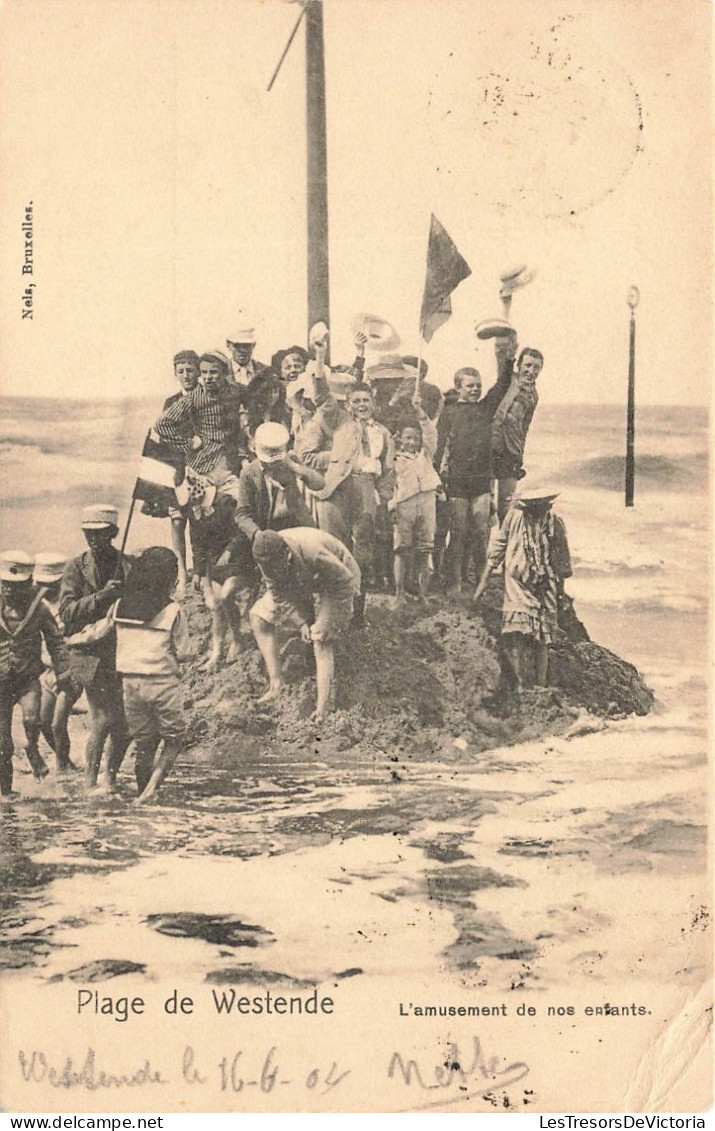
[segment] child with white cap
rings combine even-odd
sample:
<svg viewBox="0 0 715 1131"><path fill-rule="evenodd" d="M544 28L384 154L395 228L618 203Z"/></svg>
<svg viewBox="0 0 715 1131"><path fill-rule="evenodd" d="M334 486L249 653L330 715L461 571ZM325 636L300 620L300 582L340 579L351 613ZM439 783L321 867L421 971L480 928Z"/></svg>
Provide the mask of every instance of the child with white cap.
<svg viewBox="0 0 715 1131"><path fill-rule="evenodd" d="M70 739L68 731L68 720L72 708L81 695L83 689L68 676L63 686L59 686L47 647L43 642L42 655L44 669L40 676L41 696L40 719L41 731L45 739L56 754L58 771L65 772L79 769L70 757ZM59 595L62 576L67 560L61 553L41 552L35 555L33 582L56 619L59 623Z"/></svg>
<svg viewBox="0 0 715 1131"><path fill-rule="evenodd" d="M213 671L219 666L224 641L228 632L230 639L226 662L231 663L237 658L240 648L241 617L246 615L257 594L258 579L251 549L255 534L264 529L278 530L315 524L301 492L301 484L316 490L324 486L324 477L318 472L303 465L289 449L290 435L286 426L276 422L266 422L259 425L254 436L255 459L242 468L239 484L239 500L235 520L238 531L220 555L212 572L214 603L212 610L212 647L205 666Z"/></svg>
<svg viewBox="0 0 715 1131"><path fill-rule="evenodd" d="M72 676L84 687L89 708L90 731L85 750L85 778L89 788L96 788L105 741L108 745L104 790L111 791L129 742L122 701L121 684L116 672L115 641L113 632L84 645L80 634L105 619L110 608L121 594L131 561L112 545L118 534L118 509L111 504L101 503L83 507L81 526L89 550L67 563L62 579L59 604L60 615L67 637L78 637L71 650Z"/></svg>
<svg viewBox="0 0 715 1131"><path fill-rule="evenodd" d="M38 749L41 693L39 679L42 668L41 647L44 640L53 663L59 686L67 680L69 662L62 634L41 592L35 591L32 581L34 559L22 551L6 551L0 555L0 796L7 797L12 793L13 765L12 715L15 705L20 703L27 742L26 752L36 780L42 780L49 771Z"/></svg>

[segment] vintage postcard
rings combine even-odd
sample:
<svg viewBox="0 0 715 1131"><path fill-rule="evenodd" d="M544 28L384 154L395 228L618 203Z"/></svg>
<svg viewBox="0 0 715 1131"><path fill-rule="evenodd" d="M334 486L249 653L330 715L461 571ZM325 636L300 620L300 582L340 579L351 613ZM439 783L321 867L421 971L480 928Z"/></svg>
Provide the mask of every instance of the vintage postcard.
<svg viewBox="0 0 715 1131"><path fill-rule="evenodd" d="M11 1113L391 1112L690 1113L695 1128L711 1102L707 719L709 577L708 408L711 373L710 10L704 0L445 0L6 0L0 9L0 491L0 871L0 1106Z"/></svg>

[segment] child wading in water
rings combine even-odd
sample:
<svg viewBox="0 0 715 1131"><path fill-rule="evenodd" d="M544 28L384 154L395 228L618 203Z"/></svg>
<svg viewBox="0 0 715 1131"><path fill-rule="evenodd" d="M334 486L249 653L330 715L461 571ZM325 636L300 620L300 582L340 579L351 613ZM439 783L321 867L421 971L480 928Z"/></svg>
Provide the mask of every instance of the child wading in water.
<svg viewBox="0 0 715 1131"><path fill-rule="evenodd" d="M141 554L127 579L124 594L113 608L117 637L117 670L122 676L125 713L130 734L135 743L136 755L137 804L151 801L174 764L184 742L186 725L181 696L179 662L191 659L193 652L185 614L173 597L178 575L177 557L173 552L163 547L151 547ZM164 743L161 754L156 758L160 743Z"/></svg>
<svg viewBox="0 0 715 1131"><path fill-rule="evenodd" d="M43 670L39 677L41 689L40 724L43 736L56 755L58 772L75 771L80 768L71 760L70 753L71 746L68 728L68 721L72 708L82 694L82 686L74 683L69 674L60 688L51 657L45 644L42 651ZM44 551L35 556L33 579L37 592L41 592L43 598L59 625L59 595L62 576L67 561L62 555Z"/></svg>
<svg viewBox="0 0 715 1131"><path fill-rule="evenodd" d="M434 548L436 525L436 497L443 484L432 463L437 446L437 428L421 407L421 397L416 393L412 401L418 413L420 423L405 423L399 432L400 448L395 461L396 483L394 495L387 505L394 518L395 581L396 589L395 608L401 607L405 601L405 587L408 559L412 557L414 574L417 579L419 600L425 603L430 576L430 559Z"/></svg>
<svg viewBox="0 0 715 1131"><path fill-rule="evenodd" d="M519 691L534 685L547 685L549 647L558 625L558 599L565 578L571 576L570 558L564 522L550 510L557 493L535 488L525 488L517 494L489 548L487 564L474 595L475 603L480 599L490 574L504 565L504 597L502 635L516 678Z"/></svg>
<svg viewBox="0 0 715 1131"><path fill-rule="evenodd" d="M20 704L27 744L26 752L36 780L41 780L50 772L39 751L41 687L38 678L43 669L41 653L43 639L47 648L59 687L64 687L68 679L69 660L62 633L40 591L34 589L32 579L34 559L21 551L8 551L0 555L0 795L7 798L12 792L13 764L12 716L15 705Z"/></svg>

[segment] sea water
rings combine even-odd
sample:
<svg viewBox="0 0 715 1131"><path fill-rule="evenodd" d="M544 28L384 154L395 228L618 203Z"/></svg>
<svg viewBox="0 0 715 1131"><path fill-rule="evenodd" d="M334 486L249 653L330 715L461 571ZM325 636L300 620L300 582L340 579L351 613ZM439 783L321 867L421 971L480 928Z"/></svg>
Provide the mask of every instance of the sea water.
<svg viewBox="0 0 715 1131"><path fill-rule="evenodd" d="M709 585L708 486L708 414L704 408L647 405L637 414L635 507L624 506L625 412L617 405L540 405L529 435L525 460L529 481L547 484L561 492L555 506L566 522L573 556L574 576L567 587L576 600L579 613L595 639L642 667L646 675L661 679L674 666L693 674L706 660ZM149 400L87 401L5 398L0 401L0 498L3 548L22 548L32 553L50 549L72 556L85 548L78 524L80 507L96 501L118 504L122 522L127 514L144 438L161 406ZM169 545L169 524L135 512L128 542L129 551L153 544Z"/></svg>

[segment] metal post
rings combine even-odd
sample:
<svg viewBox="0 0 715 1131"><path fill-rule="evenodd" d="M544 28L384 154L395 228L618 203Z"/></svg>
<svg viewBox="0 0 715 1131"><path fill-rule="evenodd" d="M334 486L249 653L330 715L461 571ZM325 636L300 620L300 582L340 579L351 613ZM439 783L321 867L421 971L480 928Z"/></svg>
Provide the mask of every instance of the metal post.
<svg viewBox="0 0 715 1131"><path fill-rule="evenodd" d="M136 503L136 497L133 496L132 498L122 539L114 577L121 580L122 574L122 562L127 543L129 531Z"/></svg>
<svg viewBox="0 0 715 1131"><path fill-rule="evenodd" d="M323 23L323 0L307 0L305 7L306 33L307 159L307 262L308 284L308 330L318 321L330 326L329 293L327 167L326 106Z"/></svg>
<svg viewBox="0 0 715 1131"><path fill-rule="evenodd" d="M636 334L635 311L640 297L638 287L631 287L628 296L628 304L631 310L630 320L628 392L625 479L625 506L631 508L634 504L635 460L634 448L635 426L635 350Z"/></svg>

